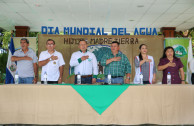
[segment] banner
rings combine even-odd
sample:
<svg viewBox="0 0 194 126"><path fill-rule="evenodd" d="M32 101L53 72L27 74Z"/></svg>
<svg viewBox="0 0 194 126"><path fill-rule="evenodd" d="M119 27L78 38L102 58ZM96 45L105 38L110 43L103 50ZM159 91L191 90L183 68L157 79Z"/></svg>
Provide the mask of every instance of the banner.
<svg viewBox="0 0 194 126"><path fill-rule="evenodd" d="M172 46L174 48L175 52L175 56L181 59L182 64L183 62L184 67L183 68L185 73L185 77L186 79L187 68L188 54L189 42L189 38L165 38L165 47L170 46Z"/></svg>
<svg viewBox="0 0 194 126"><path fill-rule="evenodd" d="M13 63L11 60L12 55L14 54L15 50L13 39L12 37L11 40L9 47L9 53L7 63L6 69L6 73L5 84L10 84L14 83L14 77L16 69L16 65L14 61Z"/></svg>
<svg viewBox="0 0 194 126"><path fill-rule="evenodd" d="M190 84L192 84L191 79L192 73L189 69L189 65L188 65L191 60L193 59L193 55L192 44L192 39L190 38L188 52L188 58L187 62L188 60L187 69L187 74L186 81Z"/></svg>

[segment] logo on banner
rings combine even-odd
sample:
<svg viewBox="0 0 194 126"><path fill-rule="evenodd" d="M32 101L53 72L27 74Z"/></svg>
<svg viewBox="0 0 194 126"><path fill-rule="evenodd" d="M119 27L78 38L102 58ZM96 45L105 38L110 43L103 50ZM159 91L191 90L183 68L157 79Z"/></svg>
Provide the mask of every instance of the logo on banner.
<svg viewBox="0 0 194 126"><path fill-rule="evenodd" d="M87 47L87 50L93 53L95 54L93 55L95 55L98 62L100 62L102 57L103 57L104 54L111 52L110 46L106 45L91 45Z"/></svg>
<svg viewBox="0 0 194 126"><path fill-rule="evenodd" d="M186 55L187 55L187 51L185 47L181 45L175 44L177 45L173 45L174 50L175 52L175 56L178 57L182 57Z"/></svg>

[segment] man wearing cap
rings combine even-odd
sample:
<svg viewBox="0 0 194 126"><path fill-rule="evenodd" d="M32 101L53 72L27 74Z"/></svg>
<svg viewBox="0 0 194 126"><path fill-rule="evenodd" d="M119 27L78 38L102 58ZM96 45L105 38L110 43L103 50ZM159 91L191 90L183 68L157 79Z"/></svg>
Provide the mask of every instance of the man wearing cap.
<svg viewBox="0 0 194 126"><path fill-rule="evenodd" d="M79 48L80 50L76 52L73 53L70 60L70 66L73 67L74 67L74 72L76 76L75 77L75 84L77 84L77 74L80 73L81 75L81 83L84 84L89 84L96 83L96 79L98 74L98 69L96 56L92 53L87 50L87 44L86 40L81 39L79 42Z"/></svg>
<svg viewBox="0 0 194 126"><path fill-rule="evenodd" d="M55 41L51 39L48 39L46 42L46 46L47 50L40 53L38 65L41 67L42 67L41 78L41 82L43 85L44 78L44 74L48 75L47 76L47 83L50 84L58 84L62 83L63 71L65 63L63 57L61 53L55 50Z"/></svg>
<svg viewBox="0 0 194 126"><path fill-rule="evenodd" d="M16 51L15 52L11 58L12 62L17 61L17 70L19 77L19 84L28 84L37 83L38 75L37 59L36 55L34 51L32 49L28 48L29 44L29 40L25 38L22 38L20 41L21 49Z"/></svg>
<svg viewBox="0 0 194 126"><path fill-rule="evenodd" d="M104 72L105 78L105 83L109 82L107 78L108 74L111 74L111 83L117 83L121 84L126 83L130 83L131 66L129 61L126 55L119 51L120 47L120 43L116 41L113 41L111 45L111 52L108 53L103 56L101 60L101 65L104 66L105 66ZM126 74L126 78L124 82L124 77Z"/></svg>

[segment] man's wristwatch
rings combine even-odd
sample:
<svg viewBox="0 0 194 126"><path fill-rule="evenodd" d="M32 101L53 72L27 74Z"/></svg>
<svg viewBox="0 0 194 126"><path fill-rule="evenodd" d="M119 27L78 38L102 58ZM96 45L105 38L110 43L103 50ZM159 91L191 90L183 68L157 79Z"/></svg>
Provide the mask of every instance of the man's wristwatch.
<svg viewBox="0 0 194 126"><path fill-rule="evenodd" d="M50 61L53 59L49 58Z"/></svg>

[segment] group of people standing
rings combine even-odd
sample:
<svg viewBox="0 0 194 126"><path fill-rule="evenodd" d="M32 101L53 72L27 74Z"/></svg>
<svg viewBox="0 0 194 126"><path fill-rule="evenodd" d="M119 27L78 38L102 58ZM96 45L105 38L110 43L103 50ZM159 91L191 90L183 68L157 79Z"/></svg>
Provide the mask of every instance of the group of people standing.
<svg viewBox="0 0 194 126"><path fill-rule="evenodd" d="M42 67L41 78L41 84L44 80L44 74L47 73L47 84L53 84L62 83L63 75L63 71L65 62L61 53L55 50L55 41L49 38L46 42L46 46L47 50L40 53L37 67L37 58L34 51L28 47L29 43L28 39L22 38L20 42L21 48L15 52L11 59L13 61L17 61L17 69L19 76L19 83L27 84L30 83L37 83L38 73L38 66ZM111 83L119 83L121 84L126 83L130 83L131 77L130 79L131 71L131 65L126 55L120 51L120 43L114 40L111 45L111 51L103 55L100 62L102 66L104 66L105 83L108 83L107 75L111 74ZM81 76L81 84L89 84L96 83L98 72L98 66L96 56L91 52L87 51L87 41L83 39L79 41L79 51L73 53L70 60L70 66L74 67L75 79L75 85L77 82L77 75L80 74ZM157 68L159 71L163 71L163 76L162 83L165 84L167 83L167 75L169 71L171 74L171 84L184 84L185 82L184 76L183 65L179 58L175 57L175 53L173 47L166 47L164 50L162 58L161 58ZM133 81L134 84L138 84L139 82L140 73L143 74L143 84L151 84L156 83L156 68L155 63L153 57L148 55L147 45L142 44L138 47L140 52L139 55L135 57L134 61L135 65L135 77ZM180 76L178 75L180 71Z"/></svg>
<svg viewBox="0 0 194 126"><path fill-rule="evenodd" d="M163 72L162 84L167 84L167 74L170 73L171 75L171 83L174 84L185 84L185 80L183 68L183 65L180 59L175 56L175 52L173 48L173 47L168 46L170 47L166 47L163 52L163 56L161 57L157 68L159 72L160 71L164 71ZM149 84L156 83L156 68L154 60L155 59L151 56L147 55L148 50L147 49L147 45L143 44L142 43L139 47L139 52L140 50L139 56L136 56L134 61L135 63L135 67L136 75L135 73L134 83L139 83L139 79L140 71L143 75L143 83L145 84ZM179 75L180 72L180 77Z"/></svg>

